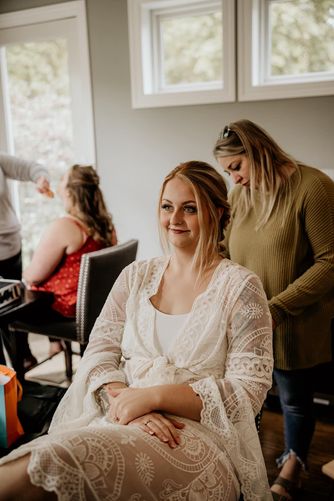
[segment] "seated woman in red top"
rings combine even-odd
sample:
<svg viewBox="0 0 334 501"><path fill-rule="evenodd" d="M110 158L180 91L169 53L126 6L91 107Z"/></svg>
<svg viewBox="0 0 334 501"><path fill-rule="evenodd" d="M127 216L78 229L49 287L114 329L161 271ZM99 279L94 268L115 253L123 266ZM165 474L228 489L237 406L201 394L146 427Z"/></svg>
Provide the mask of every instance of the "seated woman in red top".
<svg viewBox="0 0 334 501"><path fill-rule="evenodd" d="M81 256L86 253L117 244L117 238L111 216L108 212L99 185L99 177L93 167L87 166L74 165L64 175L57 190L58 195L62 198L67 215L56 220L47 228L39 244L34 253L31 263L23 272L23 277L29 287L35 290L50 291L54 293L53 311L45 312L49 320L53 316L75 317L79 273ZM54 353L62 349L58 341L54 341L50 353Z"/></svg>

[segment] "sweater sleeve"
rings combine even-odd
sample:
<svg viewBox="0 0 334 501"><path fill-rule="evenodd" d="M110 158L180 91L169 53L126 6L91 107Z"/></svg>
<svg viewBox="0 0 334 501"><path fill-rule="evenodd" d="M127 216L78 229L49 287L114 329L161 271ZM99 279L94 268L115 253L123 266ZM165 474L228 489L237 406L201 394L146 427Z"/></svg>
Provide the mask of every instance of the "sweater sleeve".
<svg viewBox="0 0 334 501"><path fill-rule="evenodd" d="M269 305L272 316L277 325L283 321L287 315L299 315L304 309L318 301L334 287L334 182L328 177L321 174L321 176L313 177L312 182L305 194L301 213L302 223L309 242L310 251L313 257L313 264L307 269L283 291L270 299Z"/></svg>
<svg viewBox="0 0 334 501"><path fill-rule="evenodd" d="M15 180L24 181L29 181L36 182L40 176L45 176L49 181L49 173L45 167L38 163L29 161L10 155L0 152L0 164L4 173L7 178Z"/></svg>

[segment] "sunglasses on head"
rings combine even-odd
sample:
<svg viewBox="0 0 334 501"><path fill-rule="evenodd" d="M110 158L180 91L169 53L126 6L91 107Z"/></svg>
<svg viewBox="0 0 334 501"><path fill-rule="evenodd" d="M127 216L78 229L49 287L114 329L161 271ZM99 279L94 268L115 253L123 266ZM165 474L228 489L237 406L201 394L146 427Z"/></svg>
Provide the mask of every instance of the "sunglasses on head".
<svg viewBox="0 0 334 501"><path fill-rule="evenodd" d="M223 139L228 138L232 131L231 130L229 127L229 126L226 125L222 131L220 132L218 140L222 140Z"/></svg>

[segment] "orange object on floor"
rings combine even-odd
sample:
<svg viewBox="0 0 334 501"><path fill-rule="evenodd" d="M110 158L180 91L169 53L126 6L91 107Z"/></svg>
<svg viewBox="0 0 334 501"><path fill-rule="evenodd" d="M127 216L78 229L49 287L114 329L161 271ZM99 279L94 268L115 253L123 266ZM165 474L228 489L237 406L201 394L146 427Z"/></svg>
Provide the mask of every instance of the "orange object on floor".
<svg viewBox="0 0 334 501"><path fill-rule="evenodd" d="M4 365L0 365L0 447L7 448L15 442L20 436L24 434L24 431L17 415L17 403L22 397L22 388L16 377L16 372L12 369Z"/></svg>

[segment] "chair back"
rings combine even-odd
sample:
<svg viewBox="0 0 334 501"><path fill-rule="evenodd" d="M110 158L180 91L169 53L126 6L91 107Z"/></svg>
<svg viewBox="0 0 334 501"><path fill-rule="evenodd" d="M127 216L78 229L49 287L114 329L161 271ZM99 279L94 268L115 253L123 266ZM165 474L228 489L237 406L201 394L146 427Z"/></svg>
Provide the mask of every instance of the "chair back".
<svg viewBox="0 0 334 501"><path fill-rule="evenodd" d="M100 250L84 254L81 258L76 309L76 318L77 340L82 344L88 343L89 336L96 319L100 312L115 281L123 269L136 259L138 244L138 240L132 239L124 243Z"/></svg>

